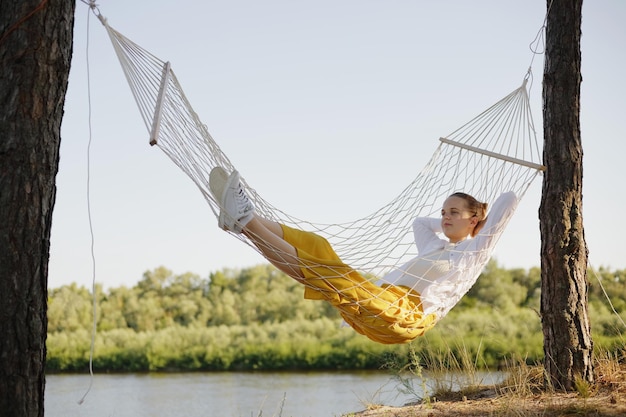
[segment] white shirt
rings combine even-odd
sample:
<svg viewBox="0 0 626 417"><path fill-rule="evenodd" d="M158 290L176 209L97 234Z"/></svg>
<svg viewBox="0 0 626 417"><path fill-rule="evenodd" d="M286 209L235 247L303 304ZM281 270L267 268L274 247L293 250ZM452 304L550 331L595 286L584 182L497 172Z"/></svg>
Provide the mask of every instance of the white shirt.
<svg viewBox="0 0 626 417"><path fill-rule="evenodd" d="M500 235L511 217L518 203L516 195L512 192L505 192L494 202L483 227L474 238L469 238L455 244L438 236L442 232L441 219L417 217L413 224L414 237L418 252L417 256L382 278L381 283L406 286L420 293L425 314L435 313L439 319L446 315L449 311L473 285L487 263Z"/></svg>

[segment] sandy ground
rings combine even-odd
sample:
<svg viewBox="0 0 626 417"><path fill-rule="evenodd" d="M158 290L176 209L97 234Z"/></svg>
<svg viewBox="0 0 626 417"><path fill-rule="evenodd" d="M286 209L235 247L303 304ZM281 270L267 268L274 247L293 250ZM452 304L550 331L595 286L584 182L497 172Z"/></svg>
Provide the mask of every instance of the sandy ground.
<svg viewBox="0 0 626 417"><path fill-rule="evenodd" d="M366 410L345 415L345 417L456 417L480 417L489 416L514 417L540 416L544 417L561 416L586 416L609 417L626 416L626 387L619 386L615 387L604 387L598 392L587 398L582 398L578 393L547 393L532 395L519 396L512 394L498 394L494 388L487 388L476 393L470 397L461 396L440 401L434 401L401 407L373 406Z"/></svg>

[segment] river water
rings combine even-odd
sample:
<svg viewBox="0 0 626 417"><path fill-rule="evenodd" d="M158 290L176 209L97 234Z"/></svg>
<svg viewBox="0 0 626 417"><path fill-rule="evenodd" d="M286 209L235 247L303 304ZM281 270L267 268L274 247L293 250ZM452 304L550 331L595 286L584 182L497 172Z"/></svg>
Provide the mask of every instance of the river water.
<svg viewBox="0 0 626 417"><path fill-rule="evenodd" d="M362 410L369 404L402 405L415 400L422 395L422 387L431 385L429 381L418 378L412 380L412 393L404 393L403 384L391 374L382 372L239 373L230 373L96 374L92 381L89 375L47 375L45 406L45 416L50 417L255 417L332 417ZM497 373L482 376L482 383L492 383L502 377ZM79 405L80 400L89 389L84 401Z"/></svg>

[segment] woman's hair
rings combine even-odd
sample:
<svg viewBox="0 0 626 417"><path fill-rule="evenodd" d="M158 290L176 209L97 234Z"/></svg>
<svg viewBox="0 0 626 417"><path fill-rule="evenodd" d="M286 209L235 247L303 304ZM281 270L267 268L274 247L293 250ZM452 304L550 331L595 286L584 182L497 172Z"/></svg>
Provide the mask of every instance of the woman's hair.
<svg viewBox="0 0 626 417"><path fill-rule="evenodd" d="M462 192L457 192L451 195L451 197L455 197L462 198L466 202L468 209L478 220L478 222L471 233L471 237L474 237L480 230L486 221L487 215L488 203L479 202L477 199L470 195Z"/></svg>

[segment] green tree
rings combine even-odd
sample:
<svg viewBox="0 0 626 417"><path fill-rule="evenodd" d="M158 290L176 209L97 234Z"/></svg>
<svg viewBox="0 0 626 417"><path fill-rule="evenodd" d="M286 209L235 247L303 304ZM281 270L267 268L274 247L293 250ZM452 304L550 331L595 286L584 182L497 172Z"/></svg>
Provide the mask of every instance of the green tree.
<svg viewBox="0 0 626 417"><path fill-rule="evenodd" d="M124 286L112 289L108 293L104 293L101 286L98 286L98 300L97 315L98 313L97 327L98 331L103 331L117 329L122 329L130 327L124 314L126 302L132 295L130 290Z"/></svg>
<svg viewBox="0 0 626 417"><path fill-rule="evenodd" d="M523 274L518 270L507 270L499 267L495 260L491 260L486 267L474 286L467 295L474 298L480 303L488 305L501 310L509 310L522 305L528 297L528 288L523 285L520 279Z"/></svg>
<svg viewBox="0 0 626 417"><path fill-rule="evenodd" d="M49 325L48 332L70 332L82 329L89 329L92 325L92 307L93 303L91 295L87 289L83 287L79 287L75 283L55 289L49 291L48 315Z"/></svg>

